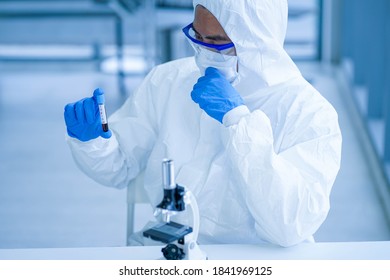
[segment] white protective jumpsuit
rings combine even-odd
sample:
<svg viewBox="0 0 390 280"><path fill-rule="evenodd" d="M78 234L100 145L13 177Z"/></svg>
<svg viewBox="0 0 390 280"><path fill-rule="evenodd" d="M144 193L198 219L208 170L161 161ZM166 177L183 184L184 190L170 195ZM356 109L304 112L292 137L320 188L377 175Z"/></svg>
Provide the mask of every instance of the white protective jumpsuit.
<svg viewBox="0 0 390 280"><path fill-rule="evenodd" d="M194 0L194 7L199 4L207 8L218 20L235 45L238 58L239 83L234 86L250 111L228 126L222 124L210 117L191 100L190 93L200 74L193 57L185 58L157 66L150 72L136 91L117 112L108 119L113 135L108 139L99 138L85 142L69 137L68 142L75 160L81 169L89 176L98 182L109 187L124 188L141 172L145 172L144 186L153 208L162 200L161 164L164 158L174 159L177 183L188 188L196 196L200 211L200 222L199 243L256 243L269 242L283 246L290 246L311 238L326 218L330 206L329 201L330 192L340 166L342 140L336 111L303 77L283 48L287 24L287 0L244 1L230 0Z"/></svg>

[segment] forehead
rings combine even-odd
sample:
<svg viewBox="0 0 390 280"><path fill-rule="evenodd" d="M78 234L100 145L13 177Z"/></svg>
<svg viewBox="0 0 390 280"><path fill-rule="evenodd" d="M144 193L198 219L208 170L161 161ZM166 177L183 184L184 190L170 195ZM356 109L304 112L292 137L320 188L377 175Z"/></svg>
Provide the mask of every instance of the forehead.
<svg viewBox="0 0 390 280"><path fill-rule="evenodd" d="M195 17L199 17L204 19L213 20L217 21L217 20L213 14L206 8L201 5L197 5L195 9Z"/></svg>
<svg viewBox="0 0 390 280"><path fill-rule="evenodd" d="M195 15L193 23L194 28L198 31L198 32L203 33L226 34L225 33L222 26L221 26L219 22L213 14L204 7L200 5L197 5L195 9Z"/></svg>

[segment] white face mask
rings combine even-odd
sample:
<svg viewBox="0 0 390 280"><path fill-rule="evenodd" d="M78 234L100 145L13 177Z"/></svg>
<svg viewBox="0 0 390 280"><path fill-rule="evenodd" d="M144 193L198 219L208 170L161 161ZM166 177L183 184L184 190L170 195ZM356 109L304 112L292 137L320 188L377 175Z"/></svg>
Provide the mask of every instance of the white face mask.
<svg viewBox="0 0 390 280"><path fill-rule="evenodd" d="M207 67L213 67L219 70L226 78L232 85L236 85L239 81L239 75L237 71L238 64L238 60L237 56L226 55L216 52L211 51L205 48L201 48L201 51L195 53L195 60L198 67L200 69L201 75L204 75Z"/></svg>

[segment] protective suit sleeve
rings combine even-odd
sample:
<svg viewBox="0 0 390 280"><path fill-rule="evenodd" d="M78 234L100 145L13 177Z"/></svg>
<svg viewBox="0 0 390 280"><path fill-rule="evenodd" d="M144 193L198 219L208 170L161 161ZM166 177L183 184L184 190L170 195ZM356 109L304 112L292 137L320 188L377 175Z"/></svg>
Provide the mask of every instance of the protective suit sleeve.
<svg viewBox="0 0 390 280"><path fill-rule="evenodd" d="M76 163L84 173L99 183L110 187L123 188L127 187L130 181L136 177L140 171L144 169L156 138L156 134L154 112L154 105L151 97L153 84L149 82L150 78L154 73L153 69L134 94L124 103L122 107L111 116L108 121L113 134L111 138L105 139L100 137L86 142L82 142L74 138L67 137L67 141L71 150L74 159Z"/></svg>
<svg viewBox="0 0 390 280"><path fill-rule="evenodd" d="M87 175L98 183L111 187L123 188L127 186L127 182L132 178L136 176L136 172L138 169L135 160L125 155L119 148L119 144L115 135L108 139L98 138L85 142L80 141L77 139L66 136L67 141L74 159L79 168Z"/></svg>
<svg viewBox="0 0 390 280"><path fill-rule="evenodd" d="M255 110L251 114L240 119L238 124L229 127L229 139L227 143L227 153L232 165L238 186L243 194L246 204L254 219L256 231L260 237L272 243L284 246L290 246L301 242L311 237L325 219L329 210L329 195L340 165L341 149L341 135L338 124L337 114L330 105L315 113L310 119L306 114L299 120L286 124L282 148L275 153L273 133L270 120L262 110Z"/></svg>
<svg viewBox="0 0 390 280"><path fill-rule="evenodd" d="M237 124L242 117L250 114L250 112L247 106L243 105L239 105L241 106L236 107L225 114L222 120L222 123L227 127L231 126L232 125Z"/></svg>

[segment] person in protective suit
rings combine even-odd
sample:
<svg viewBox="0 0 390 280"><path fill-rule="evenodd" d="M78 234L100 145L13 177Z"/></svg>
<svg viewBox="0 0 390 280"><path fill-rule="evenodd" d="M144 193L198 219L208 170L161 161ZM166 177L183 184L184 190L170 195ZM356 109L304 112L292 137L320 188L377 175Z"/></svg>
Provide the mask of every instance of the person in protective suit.
<svg viewBox="0 0 390 280"><path fill-rule="evenodd" d="M154 67L138 88L109 119L110 131L102 131L96 99L102 91L95 91L94 96L66 106L64 114L68 132L67 141L77 164L86 174L98 182L109 187L123 188L144 171L144 188L153 207L162 199L161 164L164 157L175 160L176 182L186 187L196 196L200 213L199 243L246 243L257 244L267 242L287 247L310 239L327 217L330 206L329 199L331 190L340 166L342 140L337 113L328 101L305 80L283 47L287 26L287 0L244 1L228 0L194 0L194 21L182 30L195 50L195 56L173 61Z"/></svg>

